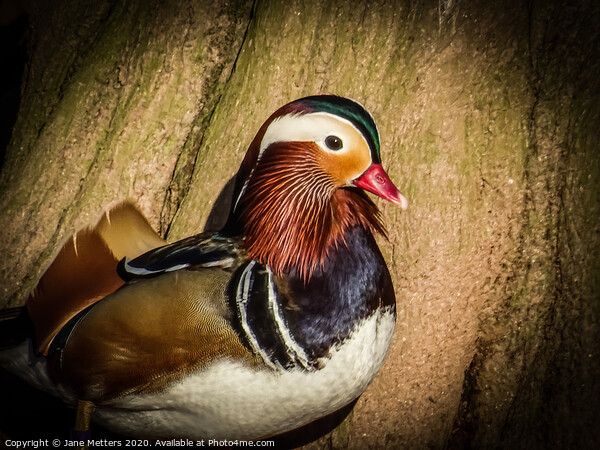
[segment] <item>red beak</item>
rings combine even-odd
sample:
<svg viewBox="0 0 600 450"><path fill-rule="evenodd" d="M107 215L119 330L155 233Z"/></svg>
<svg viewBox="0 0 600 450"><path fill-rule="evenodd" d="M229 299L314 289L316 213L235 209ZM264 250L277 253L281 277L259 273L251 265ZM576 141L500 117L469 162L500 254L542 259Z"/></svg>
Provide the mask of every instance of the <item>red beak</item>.
<svg viewBox="0 0 600 450"><path fill-rule="evenodd" d="M372 193L382 198L398 205L404 210L408 207L408 201L398 190L380 164L373 163L361 176L353 181L354 185Z"/></svg>

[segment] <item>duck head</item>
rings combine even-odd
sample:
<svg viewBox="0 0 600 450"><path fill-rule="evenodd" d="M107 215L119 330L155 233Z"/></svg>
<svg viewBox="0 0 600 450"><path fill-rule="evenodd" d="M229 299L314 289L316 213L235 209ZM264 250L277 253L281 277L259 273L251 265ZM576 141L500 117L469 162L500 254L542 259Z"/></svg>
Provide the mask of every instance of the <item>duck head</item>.
<svg viewBox="0 0 600 450"><path fill-rule="evenodd" d="M283 106L267 119L252 142L237 174L232 209L226 229L241 235L250 257L269 266L277 275L294 269L304 278L310 278L311 272L320 265L333 247L344 244L344 233L354 226L360 226L371 232L385 233L378 209L363 191L368 191L405 209L408 202L395 186L381 165L379 133L372 117L359 103L347 98L328 95L301 98Z"/></svg>

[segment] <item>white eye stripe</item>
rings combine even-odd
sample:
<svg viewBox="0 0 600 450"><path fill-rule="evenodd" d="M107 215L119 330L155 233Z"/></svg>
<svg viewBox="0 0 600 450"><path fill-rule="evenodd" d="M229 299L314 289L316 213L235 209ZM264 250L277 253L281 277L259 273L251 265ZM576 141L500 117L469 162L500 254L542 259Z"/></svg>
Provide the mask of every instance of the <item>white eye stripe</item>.
<svg viewBox="0 0 600 450"><path fill-rule="evenodd" d="M314 142L321 147L324 151L331 152L341 153L350 147L350 143L357 140L359 135L368 149L368 144L364 138L351 122L338 116L323 112L317 113L309 113L300 115L296 114L290 114L277 118L269 125L261 142L259 156L270 145L277 142ZM324 141L330 136L335 136L342 140L343 146L340 150L331 150Z"/></svg>

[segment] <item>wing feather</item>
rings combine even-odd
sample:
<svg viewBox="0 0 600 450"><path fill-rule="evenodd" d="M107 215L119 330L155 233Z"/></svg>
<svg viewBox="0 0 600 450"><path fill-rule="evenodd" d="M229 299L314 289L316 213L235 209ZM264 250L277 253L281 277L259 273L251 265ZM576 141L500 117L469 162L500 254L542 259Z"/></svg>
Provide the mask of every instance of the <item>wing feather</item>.
<svg viewBox="0 0 600 450"><path fill-rule="evenodd" d="M231 277L230 272L220 269L180 270L129 284L95 305L75 326L60 354L50 356L56 361L60 361L60 367L55 365L58 380L75 388L81 398L99 403L122 395L155 392L193 371L201 370L217 358L234 358L254 365L260 362L242 343L231 325L231 313L227 305L227 285Z"/></svg>

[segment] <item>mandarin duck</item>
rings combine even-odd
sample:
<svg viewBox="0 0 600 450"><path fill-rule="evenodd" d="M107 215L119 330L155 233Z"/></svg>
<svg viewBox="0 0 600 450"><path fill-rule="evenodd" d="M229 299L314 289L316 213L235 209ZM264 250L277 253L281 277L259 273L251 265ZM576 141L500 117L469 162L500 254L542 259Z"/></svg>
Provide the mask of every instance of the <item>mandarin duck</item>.
<svg viewBox="0 0 600 450"><path fill-rule="evenodd" d="M109 210L94 228L82 230L66 243L42 277L25 306L4 312L1 364L30 383L78 407L84 422L92 418L117 434L143 438L258 439L296 429L352 403L367 387L383 364L395 327L395 298L391 277L373 234L385 234L379 211L365 190L406 209L407 203L381 166L379 134L373 118L359 103L346 98L326 95L301 98L280 108L264 123L250 145L237 174L229 217L219 232L206 232L169 244L158 237L141 213L129 202Z"/></svg>

